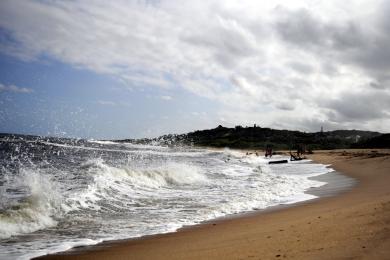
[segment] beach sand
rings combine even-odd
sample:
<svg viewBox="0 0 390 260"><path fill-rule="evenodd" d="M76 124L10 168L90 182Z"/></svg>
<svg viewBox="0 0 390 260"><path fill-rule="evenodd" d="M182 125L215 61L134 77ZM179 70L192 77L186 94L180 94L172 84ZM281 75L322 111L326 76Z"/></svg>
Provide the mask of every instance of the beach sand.
<svg viewBox="0 0 390 260"><path fill-rule="evenodd" d="M351 190L332 197L328 197L297 204L292 207L288 207L251 214L244 214L239 217L213 221L193 227L181 229L178 232L125 241L120 241L84 248L66 253L41 257L45 259L63 259L67 258L76 259L279 259L283 258L294 259L390 259L390 150L345 150L347 151L316 151L310 158L320 163L331 164L334 169L357 180L358 184Z"/></svg>

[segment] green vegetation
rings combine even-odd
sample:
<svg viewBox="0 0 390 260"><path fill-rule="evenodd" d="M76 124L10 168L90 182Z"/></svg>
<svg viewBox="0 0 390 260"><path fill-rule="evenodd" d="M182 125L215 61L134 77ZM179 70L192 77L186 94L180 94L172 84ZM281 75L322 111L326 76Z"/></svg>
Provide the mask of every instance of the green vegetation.
<svg viewBox="0 0 390 260"><path fill-rule="evenodd" d="M200 130L185 134L177 135L165 135L155 139L123 140L119 140L122 142L145 143L155 142L167 145L189 145L213 147L224 147L244 149L263 149L270 144L275 149L281 150L296 149L301 146L308 151L322 149L336 149L359 148L390 148L390 134L382 134L378 132L355 130L340 130L325 132L308 133L299 131L281 130L266 128L262 128L257 126L249 127L236 126L235 128L230 128L219 126L217 128L205 130Z"/></svg>
<svg viewBox="0 0 390 260"><path fill-rule="evenodd" d="M295 149L299 146L306 148L306 150L329 149L340 149L366 147L374 148L375 147L390 147L387 136L387 143L382 143L384 139L381 138L382 134L378 132L355 130L340 130L325 132L308 133L297 131L269 129L269 128L236 126L235 128L227 128L219 125L217 128L206 130L199 130L187 134L177 135L165 135L154 140L166 144L181 144L214 147L224 147L246 149L264 149L267 145L271 145L275 149Z"/></svg>
<svg viewBox="0 0 390 260"><path fill-rule="evenodd" d="M390 134L381 134L383 135L376 136L372 138L367 139L352 145L352 147L361 148L390 148Z"/></svg>

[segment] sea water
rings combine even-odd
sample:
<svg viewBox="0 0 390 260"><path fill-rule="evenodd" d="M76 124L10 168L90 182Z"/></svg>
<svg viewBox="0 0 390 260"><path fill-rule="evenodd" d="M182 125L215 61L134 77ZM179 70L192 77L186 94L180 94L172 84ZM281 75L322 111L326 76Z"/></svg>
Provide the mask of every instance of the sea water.
<svg viewBox="0 0 390 260"><path fill-rule="evenodd" d="M215 150L187 147L167 147L156 144L148 145L139 145L102 141L47 138L28 136L0 135L0 259L23 259L66 250L76 246L96 244L103 241L138 237L154 234L172 232L184 226L197 224L204 221L232 214L267 208L276 205L293 203L316 198L304 192L313 187L317 187L326 184L309 178L332 171L329 167L309 161L290 162L286 164L268 165L269 160L261 156L251 155L227 149ZM282 156L276 156L272 159L288 159Z"/></svg>

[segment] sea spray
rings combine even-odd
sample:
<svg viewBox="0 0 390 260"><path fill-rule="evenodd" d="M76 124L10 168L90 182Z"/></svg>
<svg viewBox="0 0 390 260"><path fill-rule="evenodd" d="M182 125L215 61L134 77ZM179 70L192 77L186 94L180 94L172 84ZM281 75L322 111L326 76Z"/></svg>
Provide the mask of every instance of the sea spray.
<svg viewBox="0 0 390 260"><path fill-rule="evenodd" d="M140 169L134 169L129 166L116 167L107 165L100 157L99 159L89 160L81 165L86 173L93 177L93 181L83 190L76 193L67 199L63 207L67 212L82 209L100 210L102 208L97 201L104 200L109 200L111 205L122 204L123 199L129 202L134 202L136 198L140 197L141 192L146 196L148 192L155 194L157 189L166 188L170 186L190 185L194 186L209 183L206 176L198 172L199 170L194 166L179 163L171 162L159 166Z"/></svg>
<svg viewBox="0 0 390 260"><path fill-rule="evenodd" d="M51 176L45 176L37 169L21 169L20 174L12 178L8 178L4 186L9 187L5 190L3 187L1 196L4 198L7 197L6 191L13 189L14 194L19 193L19 197L13 195L13 199L9 198L9 205L2 205L2 209L0 212L0 238L4 239L16 235L30 233L45 228L55 226L57 223L54 216L60 213L60 207L62 199L60 194L51 180Z"/></svg>
<svg viewBox="0 0 390 260"><path fill-rule="evenodd" d="M106 240L129 238L174 231L183 226L196 224L206 220L227 215L315 198L315 196L304 193L311 187L316 187L325 184L308 178L331 171L324 166L307 161L271 166L265 158L253 155L247 156L241 152L227 149L223 150L212 150L189 147L164 147L153 145L140 145L103 141L95 141L56 139L44 140L34 137L21 139L16 137L0 140L0 190L2 195L0 206L0 259L24 258L68 249L74 245L93 244Z"/></svg>

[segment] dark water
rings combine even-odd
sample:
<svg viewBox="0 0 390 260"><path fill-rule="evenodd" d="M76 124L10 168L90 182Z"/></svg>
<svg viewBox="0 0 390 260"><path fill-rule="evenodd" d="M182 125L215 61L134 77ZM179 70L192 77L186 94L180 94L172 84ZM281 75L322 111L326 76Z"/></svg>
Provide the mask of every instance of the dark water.
<svg viewBox="0 0 390 260"><path fill-rule="evenodd" d="M0 135L0 259L26 258L64 250L79 245L95 244L104 240L120 239L174 231L185 225L192 225L209 219L240 212L315 198L315 196L303 193L309 188L321 186L325 183L309 179L311 177L331 171L323 165L306 162L290 163L286 165L269 166L266 159L228 150L215 151L188 147L164 147L157 144L139 145L101 141L37 137L33 136Z"/></svg>

